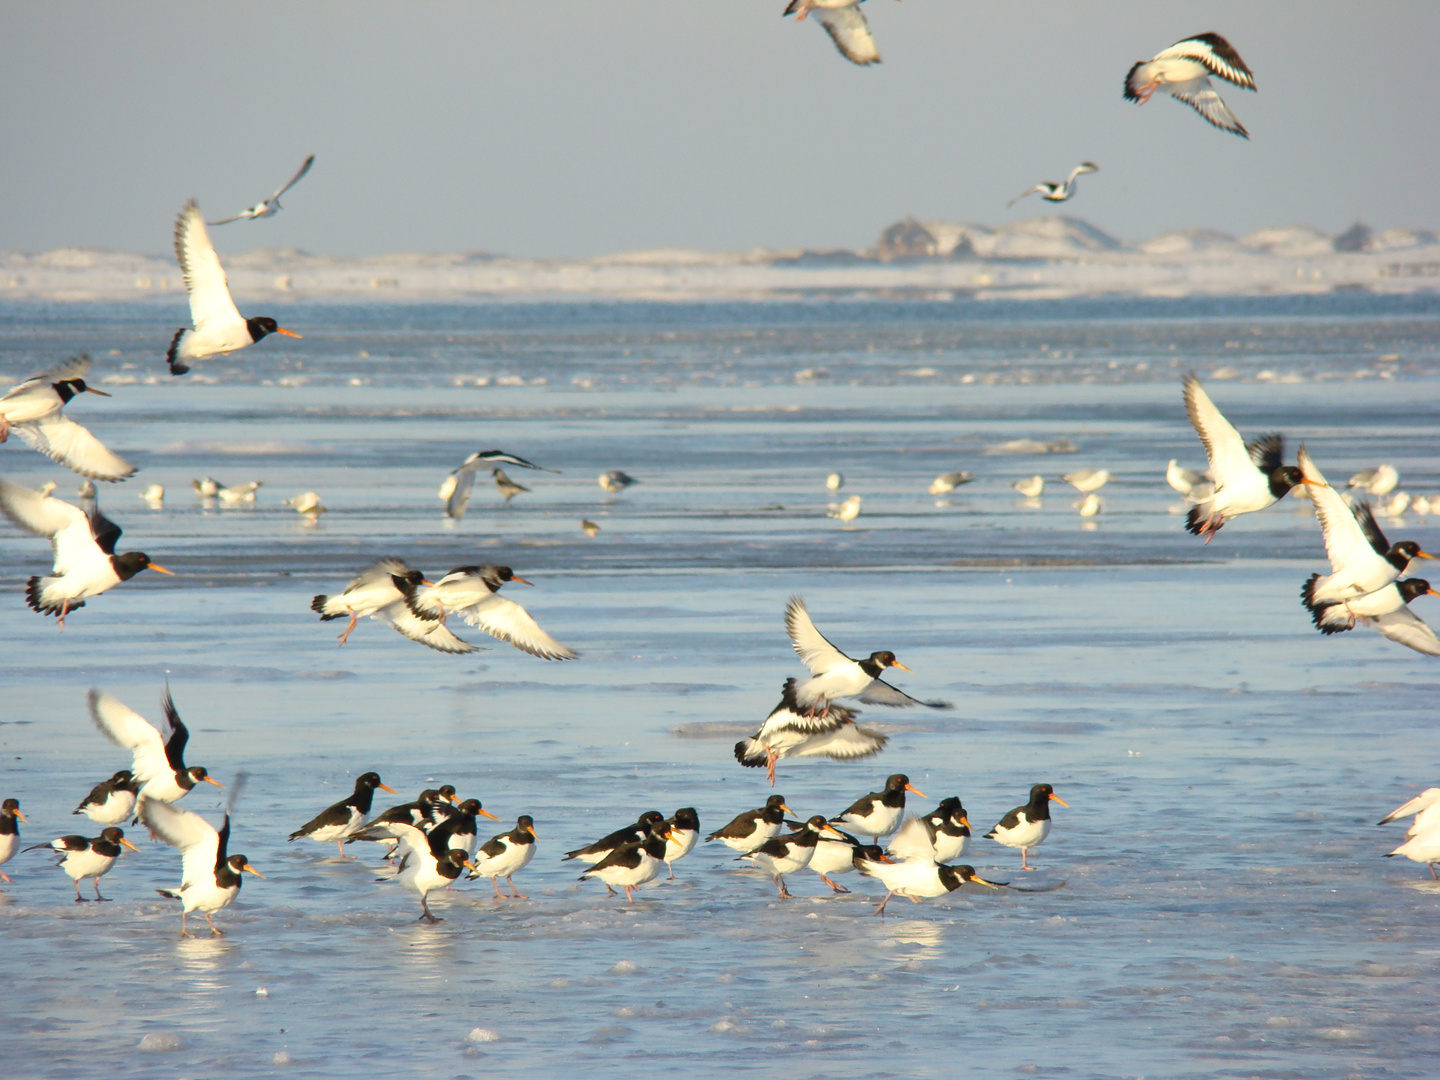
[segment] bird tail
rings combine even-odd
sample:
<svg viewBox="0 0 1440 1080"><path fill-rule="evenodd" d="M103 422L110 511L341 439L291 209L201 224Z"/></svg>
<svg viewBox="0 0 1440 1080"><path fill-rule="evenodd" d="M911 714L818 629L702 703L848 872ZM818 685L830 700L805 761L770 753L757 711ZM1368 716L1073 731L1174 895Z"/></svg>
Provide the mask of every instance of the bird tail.
<svg viewBox="0 0 1440 1080"><path fill-rule="evenodd" d="M31 609L42 614L57 615L63 610L70 612L85 606L85 601L77 599L69 600L67 604L63 599L46 598L45 594L49 587L61 580L56 577L43 577L35 576L28 579L26 589L26 602Z"/></svg>
<svg viewBox="0 0 1440 1080"><path fill-rule="evenodd" d="M735 758L743 767L763 767L766 762L766 755L764 750L755 739L742 739L735 744L734 751Z"/></svg>
<svg viewBox="0 0 1440 1080"><path fill-rule="evenodd" d="M167 350L166 357L171 375L183 375L189 371L190 367L179 358L179 348L184 335L190 331L182 327L176 331Z"/></svg>
<svg viewBox="0 0 1440 1080"><path fill-rule="evenodd" d="M1322 604L1310 610L1316 627L1324 634L1329 635L1344 632L1353 628L1355 620L1344 604L1333 602Z"/></svg>
<svg viewBox="0 0 1440 1080"><path fill-rule="evenodd" d="M993 828L983 836L986 838L994 838L996 834Z"/></svg>
<svg viewBox="0 0 1440 1080"><path fill-rule="evenodd" d="M173 890L163 889L157 889L156 892L160 895L172 899L177 900L181 899L179 892Z"/></svg>
<svg viewBox="0 0 1440 1080"><path fill-rule="evenodd" d="M344 613L327 613L325 610L329 597L325 595L317 595L312 599L311 610L319 613L322 621L328 621L344 617Z"/></svg>
<svg viewBox="0 0 1440 1080"><path fill-rule="evenodd" d="M1193 535L1208 537L1219 531L1223 524L1223 519L1213 514L1210 502L1202 502L1191 508L1186 517L1186 528Z"/></svg>

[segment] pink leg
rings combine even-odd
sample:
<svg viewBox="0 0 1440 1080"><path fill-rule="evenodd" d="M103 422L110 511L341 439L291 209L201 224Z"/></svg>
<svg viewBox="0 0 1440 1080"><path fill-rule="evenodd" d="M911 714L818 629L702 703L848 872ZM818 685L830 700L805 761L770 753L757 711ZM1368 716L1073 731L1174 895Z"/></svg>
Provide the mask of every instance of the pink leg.
<svg viewBox="0 0 1440 1080"><path fill-rule="evenodd" d="M776 874L775 879L778 889L780 899L792 898L792 894L790 894L781 876Z"/></svg>
<svg viewBox="0 0 1440 1080"><path fill-rule="evenodd" d="M211 930L211 937L223 937L224 933L213 923L209 913L205 913L205 918Z"/></svg>
<svg viewBox="0 0 1440 1080"><path fill-rule="evenodd" d="M7 441L9 435L10 427L8 420L2 415L0 415L0 443Z"/></svg>
<svg viewBox="0 0 1440 1080"><path fill-rule="evenodd" d="M186 926L186 924L188 913L182 910L182 937L194 937L193 933L189 932Z"/></svg>
<svg viewBox="0 0 1440 1080"><path fill-rule="evenodd" d="M92 881L94 888L96 900L99 902L111 902L106 898L105 898L100 894L98 886L98 878L92 879Z"/></svg>
<svg viewBox="0 0 1440 1080"><path fill-rule="evenodd" d="M507 881L509 884L511 891L513 897L519 899L528 899L528 896L524 894L519 894L513 882L513 878L507 875Z"/></svg>
<svg viewBox="0 0 1440 1080"><path fill-rule="evenodd" d="M824 874L819 874L821 880L831 887L834 893L838 894L843 893L849 893L848 888L838 884Z"/></svg>
<svg viewBox="0 0 1440 1080"><path fill-rule="evenodd" d="M674 880L673 864L667 862L667 867L669 871L668 880Z"/></svg>
<svg viewBox="0 0 1440 1080"><path fill-rule="evenodd" d="M506 899L505 895L498 889L498 875L492 877L492 885L494 889L496 898L502 899Z"/></svg>
<svg viewBox="0 0 1440 1080"><path fill-rule="evenodd" d="M624 888L628 902L635 903L631 886L627 885Z"/></svg>
<svg viewBox="0 0 1440 1080"><path fill-rule="evenodd" d="M63 632L66 614L68 613L68 598L62 602L62 608L59 617L59 630Z"/></svg>
<svg viewBox="0 0 1440 1080"><path fill-rule="evenodd" d="M346 643L348 637L358 623L358 616L353 610L350 614L350 621L346 629L339 637L339 645L342 646Z"/></svg>
<svg viewBox="0 0 1440 1080"><path fill-rule="evenodd" d="M772 748L767 746L766 751L766 758L767 776L772 787L775 785L775 772L778 756Z"/></svg>
<svg viewBox="0 0 1440 1080"><path fill-rule="evenodd" d="M1027 871L1036 869L1028 864L1027 857L1028 849L1021 847L1022 855L1022 865L1021 869Z"/></svg>
<svg viewBox="0 0 1440 1080"><path fill-rule="evenodd" d="M887 892L886 896L876 908L873 914L883 916L887 904L894 894L893 892Z"/></svg>
<svg viewBox="0 0 1440 1080"><path fill-rule="evenodd" d="M10 883L13 884L13 881L2 871L0 871L0 880L2 880L6 883Z"/></svg>
<svg viewBox="0 0 1440 1080"><path fill-rule="evenodd" d="M89 902L87 898L82 897L80 894L80 889L78 879L73 882L76 894L74 901L78 903Z"/></svg>

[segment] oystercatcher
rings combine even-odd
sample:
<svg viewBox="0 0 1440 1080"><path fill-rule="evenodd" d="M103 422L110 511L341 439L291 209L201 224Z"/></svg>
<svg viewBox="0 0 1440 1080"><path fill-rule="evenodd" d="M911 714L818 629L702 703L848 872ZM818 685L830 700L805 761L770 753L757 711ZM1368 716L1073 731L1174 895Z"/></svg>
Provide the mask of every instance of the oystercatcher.
<svg viewBox="0 0 1440 1080"><path fill-rule="evenodd" d="M87 698L92 719L99 730L115 744L130 750L133 756L130 772L137 787L137 814L149 800L167 803L177 802L201 782L224 788L203 766L186 766L183 754L189 739L189 732L176 710L167 684L162 700L165 728L164 733L112 696L93 688Z"/></svg>
<svg viewBox="0 0 1440 1080"><path fill-rule="evenodd" d="M355 781L353 793L345 799L333 804L290 835L289 842L304 837L324 843L335 841L341 858L345 857L344 840L362 830L367 822L376 788L393 793L394 789L384 784L378 773L371 771L359 775ZM402 830L411 826L399 826Z"/></svg>
<svg viewBox="0 0 1440 1080"><path fill-rule="evenodd" d="M99 823L107 825L119 824L132 817L135 807L140 786L129 769L121 769L110 778L94 786L86 797L72 813L76 815L82 814Z"/></svg>
<svg viewBox="0 0 1440 1080"><path fill-rule="evenodd" d="M839 705L830 705L824 712L816 713L801 705L796 695L797 680L791 678L784 684L781 702L774 708L754 736L736 743L734 749L736 760L745 767L765 767L770 784L775 785L775 765L781 758L823 756L838 760L857 760L878 754L888 742L888 737L871 728L858 725L853 721L858 712Z"/></svg>
<svg viewBox="0 0 1440 1080"><path fill-rule="evenodd" d="M819 11L816 17L842 56L853 63L862 66L880 63L881 58L866 18L859 6L865 0L791 0L783 12L784 17L795 13L797 21L803 21L812 9Z"/></svg>
<svg viewBox="0 0 1440 1080"><path fill-rule="evenodd" d="M103 830L99 837L89 838L78 835L62 836L46 844L34 845L24 850L51 849L60 855L57 863L72 880L75 888L75 903L90 902L80 894L80 880L92 879L96 902L109 902L99 892L98 882L113 866L123 847L138 852L138 848L125 838L122 829L112 826Z"/></svg>
<svg viewBox="0 0 1440 1080"><path fill-rule="evenodd" d="M1248 139L1248 133L1214 89L1209 77L1213 75L1250 91L1256 90L1253 74L1230 43L1216 33L1203 33L1180 41L1156 54L1152 59L1134 64L1125 77L1123 97L1143 105L1158 88L1192 108L1210 124Z"/></svg>
<svg viewBox="0 0 1440 1080"><path fill-rule="evenodd" d="M985 836L1007 846L1020 849L1022 854L1022 870L1034 870L1027 862L1028 850L1041 844L1049 834L1051 827L1049 801L1055 801L1068 808L1066 803L1055 794L1052 786L1046 782L1032 786L1027 804L1011 809Z"/></svg>
<svg viewBox="0 0 1440 1080"><path fill-rule="evenodd" d="M1002 888L1008 883L994 882L980 877L972 866L963 864L955 866L940 864L924 859L907 859L900 862L868 862L861 871L881 881L887 889L887 894L875 909L874 914L883 915L889 900L898 894L918 904L925 898L935 898L957 890L970 881L991 888Z"/></svg>
<svg viewBox="0 0 1440 1080"><path fill-rule="evenodd" d="M533 858L536 848L537 835L532 818L528 815L522 815L517 819L515 828L505 833L497 834L480 847L475 862L474 876L479 877L490 877L497 898L507 899L498 887L498 877L505 876L510 887L512 898L525 899L525 894L519 894L513 882L512 875L525 867Z"/></svg>
<svg viewBox="0 0 1440 1080"><path fill-rule="evenodd" d="M136 467L109 450L84 427L63 414L61 409L79 393L86 392L102 396L110 395L87 384L84 378L91 366L90 358L82 353L54 368L25 380L0 397L0 442L4 442L12 430L30 447L84 476L112 482L123 480L136 473Z"/></svg>
<svg viewBox="0 0 1440 1080"><path fill-rule="evenodd" d="M427 898L430 892L447 887L457 879L463 869L475 870L475 865L464 850L447 846L448 838L437 829L428 835L418 828L398 823L395 827L399 834L398 854L402 857L395 876L401 884L417 893L422 902L422 913L417 920L434 924L443 920L429 911Z"/></svg>
<svg viewBox="0 0 1440 1080"><path fill-rule="evenodd" d="M50 539L55 559L51 575L30 577L26 589L26 602L36 613L57 615L62 631L67 613L85 606L85 598L98 595L148 569L171 575L172 571L151 562L145 552L114 553L122 530L95 508L89 511L0 478L0 511L22 530Z"/></svg>
<svg viewBox="0 0 1440 1080"><path fill-rule="evenodd" d="M1187 514L1187 528L1192 534L1204 536L1206 544L1225 523L1242 514L1258 511L1273 505L1298 485L1316 486L1296 467L1283 465L1283 437L1279 434L1267 434L1246 445L1238 432L1220 412L1193 374L1184 379L1184 398L1188 415L1207 452L1214 489L1210 497L1197 503Z"/></svg>
<svg viewBox="0 0 1440 1080"><path fill-rule="evenodd" d="M7 798L0 805L0 867L10 861L19 850L20 836L18 822L28 823L28 819L20 809L20 801L14 798ZM12 880L0 869L0 880L13 884Z"/></svg>
<svg viewBox="0 0 1440 1080"><path fill-rule="evenodd" d="M1071 198L1075 192L1075 184L1079 175L1097 172L1099 167L1091 162L1083 162L1074 168L1063 183L1040 182L1018 195L1008 203L1007 208L1030 194L1039 193L1044 200L1054 202L1064 202Z"/></svg>
<svg viewBox="0 0 1440 1080"><path fill-rule="evenodd" d="M438 497L446 501L446 515L455 520L462 519L466 511L477 472L488 465L505 464L558 474L560 470L545 468L520 457L498 449L475 452L449 475L439 488Z"/></svg>
<svg viewBox="0 0 1440 1080"><path fill-rule="evenodd" d="M220 354L227 355L256 343L272 333L297 338L301 335L278 326L276 320L268 316L246 318L240 314L231 296L223 268L211 242L197 203L192 198L181 211L175 226L175 250L189 298L193 327L177 329L165 355L172 375L182 375L190 370L190 361L202 360Z"/></svg>
<svg viewBox="0 0 1440 1080"><path fill-rule="evenodd" d="M669 872L669 879L674 880L673 862L690 853L698 842L700 825L696 809L692 807L678 808L675 814L664 822L667 838L663 857Z"/></svg>
<svg viewBox="0 0 1440 1080"><path fill-rule="evenodd" d="M242 886L242 872L248 872L263 879L265 875L254 869L243 854L227 855L231 816L225 812L219 831L200 815L152 800L141 807L141 820L159 839L180 850L182 857L182 883L177 890L156 890L160 895L182 901L182 936L193 937L185 925L190 911L199 910L209 925L213 936L223 936L223 931L214 925L211 915L232 903Z"/></svg>
<svg viewBox="0 0 1440 1080"><path fill-rule="evenodd" d="M735 817L726 825L706 836L706 842L717 839L736 852L748 853L779 833L785 821L785 815L795 813L786 805L783 795L770 795L763 807L743 812Z"/></svg>
<svg viewBox="0 0 1440 1080"><path fill-rule="evenodd" d="M806 868L814 855L816 846L822 834L827 832L839 837L844 835L821 815L815 815L790 834L772 837L755 849L738 857L737 861L745 860L771 874L781 899L792 898L782 876Z"/></svg>
<svg viewBox="0 0 1440 1080"><path fill-rule="evenodd" d="M1403 581L1393 582L1373 592L1349 600L1325 603L1312 608L1313 621L1321 632L1328 635L1351 630L1357 621L1369 625L1391 640L1427 655L1440 656L1440 639L1427 624L1410 610L1407 604L1422 595L1439 595L1426 579L1410 578Z"/></svg>
<svg viewBox="0 0 1440 1080"><path fill-rule="evenodd" d="M856 833L876 838L888 835L898 828L904 814L906 790L923 798L927 797L910 784L907 776L901 773L889 776L882 790L864 795L842 813L831 819L833 824L846 826Z"/></svg>
<svg viewBox="0 0 1440 1080"><path fill-rule="evenodd" d="M469 624L532 655L549 660L573 659L578 655L546 633L521 605L498 594L498 589L510 582L528 585L534 584L516 575L508 566L466 566L454 569L433 586L407 593L407 604L413 613L425 620L444 620L449 614L458 614Z"/></svg>
<svg viewBox="0 0 1440 1080"><path fill-rule="evenodd" d="M657 811L651 810L642 814L634 824L617 830L590 845L565 853L561 861L574 859L594 865L600 863L610 854L624 844L637 842L645 839L665 823L664 815Z"/></svg>
<svg viewBox="0 0 1440 1080"><path fill-rule="evenodd" d="M613 885L623 888L629 901L634 902L633 889L656 878L664 861L665 849L670 832L662 819L658 821L647 821L644 833L641 837L620 844L579 876L581 880L592 877L602 881L610 894L614 894Z"/></svg>

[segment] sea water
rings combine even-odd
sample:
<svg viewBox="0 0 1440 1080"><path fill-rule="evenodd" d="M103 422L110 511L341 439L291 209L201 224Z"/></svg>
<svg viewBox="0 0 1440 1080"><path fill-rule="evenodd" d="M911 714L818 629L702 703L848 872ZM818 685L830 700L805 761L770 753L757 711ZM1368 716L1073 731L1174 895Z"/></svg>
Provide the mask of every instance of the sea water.
<svg viewBox="0 0 1440 1080"><path fill-rule="evenodd" d="M1420 865L1382 858L1404 834L1373 823L1440 777L1436 662L1363 629L1324 639L1297 600L1304 578L1327 567L1315 518L1295 499L1228 525L1208 546L1187 534L1165 463L1206 464L1180 400L1180 377L1194 370L1246 437L1274 430L1307 447L1331 481L1388 461L1412 494L1440 494L1440 301L1340 295L1302 300L677 304L289 305L273 313L304 340L272 339L176 380L164 372L163 349L184 311L172 306L9 305L0 310L0 372L18 379L83 349L108 400L83 396L66 411L142 469L125 485L100 485L101 508L172 578L147 572L71 614L64 631L24 607L22 581L48 568L47 544L0 522L0 796L22 799L26 844L99 827L69 813L93 784L129 761L91 725L84 695L97 685L157 722L166 679L192 735L186 756L228 784L245 771L230 844L262 871L216 919L225 938L180 939L178 905L153 891L180 884L179 855L143 835L100 885L112 904L81 904L41 851L17 856L0 891L0 1074L10 1077L742 1075L800 1077L1319 1077L1428 1075L1440 1050L1440 887ZM800 814L835 814L900 771L933 802L958 793L978 834L968 860L1007 890L976 889L871 915L884 890L852 873L837 896L808 871L790 877L791 901L719 844L703 844L628 904L560 856L654 809L696 806L706 833L772 794L762 771L737 766L732 743L757 728L798 666L782 627L789 596L804 595L818 628L851 655L889 648L910 668L892 681L953 711L864 709L891 737L884 754L863 762L782 760L775 790ZM446 781L502 819L533 815L540 848L515 883L530 899L498 901L485 880L431 898L441 924L419 924L417 898L378 872L380 856L285 837L373 768L406 799ZM504 590L581 659L549 664L451 620L483 653L441 656L367 619L342 649L309 605L385 554L435 574L466 563L506 564L536 585ZM506 507L483 472L463 521L446 520L435 488L469 453L494 447L562 472L506 471L531 489ZM1066 801L1030 872L983 833L1042 780ZM79 478L12 440L0 450L0 475L73 499ZM1100 515L1082 520L1062 472L1109 468ZM189 486L207 474L229 484L264 480L254 504L207 504ZM1076 452L1033 456L986 452L1015 439L1071 440ZM1413 515L1382 526L1434 550L1436 523ZM204 785L179 805L218 821L228 794ZM329 511L311 523L280 501L317 490ZM965 469L977 478L944 497L926 494L936 474ZM642 482L611 498L595 477L618 467ZM826 517L827 506L855 493L864 501L853 524ZM1036 501L1009 486L1038 472L1048 484ZM166 486L163 509L138 499L149 483ZM1414 610L1435 624L1440 604L1423 597Z"/></svg>

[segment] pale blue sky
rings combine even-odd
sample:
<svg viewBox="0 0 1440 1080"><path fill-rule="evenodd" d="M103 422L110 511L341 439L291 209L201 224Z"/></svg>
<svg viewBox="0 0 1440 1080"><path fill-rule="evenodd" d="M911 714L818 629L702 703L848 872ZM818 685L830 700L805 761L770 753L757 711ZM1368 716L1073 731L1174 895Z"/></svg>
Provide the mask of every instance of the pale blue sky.
<svg viewBox="0 0 1440 1080"><path fill-rule="evenodd" d="M886 62L865 70L841 60L817 25L781 18L784 0L622 0L195 3L3 2L0 41L1 250L41 250L68 244L167 253L172 218L192 194L212 218L235 212L269 194L312 151L318 163L275 218L220 229L222 251L284 245L337 254L481 250L520 255L583 256L644 247L862 246L902 215L996 223L1045 210L1034 198L1007 212L1005 201L1037 180L1059 179L1081 158L1100 164L1067 210L1124 239L1192 225L1239 233L1264 225L1302 223L1337 232L1354 222L1440 228L1440 96L1435 87L1440 2L1263 2L872 0L864 5ZM1168 97L1137 108L1119 95L1127 67L1180 38L1210 29L1228 36L1257 75L1258 95L1221 84L1221 93L1253 135L1250 143L1214 130Z"/></svg>

